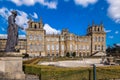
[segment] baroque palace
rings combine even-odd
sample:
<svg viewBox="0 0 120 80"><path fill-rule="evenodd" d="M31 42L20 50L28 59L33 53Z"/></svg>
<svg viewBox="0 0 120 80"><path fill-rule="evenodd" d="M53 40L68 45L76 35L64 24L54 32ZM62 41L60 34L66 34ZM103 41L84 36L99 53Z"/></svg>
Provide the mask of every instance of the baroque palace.
<svg viewBox="0 0 120 80"><path fill-rule="evenodd" d="M106 34L104 30L103 24L97 25L93 24L88 26L87 33L85 36L78 36L74 34L69 32L67 29L63 29L61 33L62 34L46 34L46 32L43 28L43 24L41 19L40 22L35 22L31 20L29 20L28 23L28 28L26 30L26 37L19 37L19 42L17 47L15 47L21 51L23 50L25 51L22 53L26 53L30 55L31 56L65 56L67 55L65 54L69 52L70 54L74 52L75 54L76 52L76 56L91 56L97 53L105 53L106 51ZM4 51L7 38L7 36L0 36L0 51Z"/></svg>

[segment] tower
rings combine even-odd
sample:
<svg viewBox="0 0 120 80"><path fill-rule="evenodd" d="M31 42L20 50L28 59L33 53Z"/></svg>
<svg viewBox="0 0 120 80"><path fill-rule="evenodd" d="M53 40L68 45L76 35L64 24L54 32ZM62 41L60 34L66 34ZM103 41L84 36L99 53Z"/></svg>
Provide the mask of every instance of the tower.
<svg viewBox="0 0 120 80"><path fill-rule="evenodd" d="M27 53L31 56L45 56L45 45L43 44L45 44L44 40L45 42L44 38L45 34L46 34L44 29L43 28L42 18L40 21L41 22L34 22L30 19L28 22L28 27L26 31L27 33L26 32L27 40Z"/></svg>
<svg viewBox="0 0 120 80"><path fill-rule="evenodd" d="M99 25L95 25L93 22L92 26L89 26L87 30L87 35L90 36L91 36L91 54L95 54L96 53L101 52L105 53L106 49L106 34L104 30L103 24L102 23Z"/></svg>

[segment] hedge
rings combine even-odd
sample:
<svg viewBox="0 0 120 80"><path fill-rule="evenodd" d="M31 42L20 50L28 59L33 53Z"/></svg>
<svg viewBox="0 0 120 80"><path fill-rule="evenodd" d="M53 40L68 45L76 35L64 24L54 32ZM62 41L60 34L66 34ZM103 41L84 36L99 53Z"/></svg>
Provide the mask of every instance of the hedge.
<svg viewBox="0 0 120 80"><path fill-rule="evenodd" d="M79 67L81 68L63 68L52 66L47 66L33 65L34 64L30 65L26 64L28 65L24 65L24 69L25 73L30 74L34 74L40 76L41 76L42 80L93 80L93 69L91 68L85 68ZM116 78L116 79L120 79L120 66L111 66L107 67L97 67L97 80L108 80Z"/></svg>
<svg viewBox="0 0 120 80"><path fill-rule="evenodd" d="M41 68L37 66L33 65L23 65L23 72L24 70L25 74L29 74L38 75L38 77L41 73Z"/></svg>

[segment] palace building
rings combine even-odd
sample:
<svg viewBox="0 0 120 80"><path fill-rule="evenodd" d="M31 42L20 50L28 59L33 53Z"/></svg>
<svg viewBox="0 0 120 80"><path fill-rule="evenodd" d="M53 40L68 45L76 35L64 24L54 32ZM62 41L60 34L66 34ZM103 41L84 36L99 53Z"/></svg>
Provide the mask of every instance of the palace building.
<svg viewBox="0 0 120 80"><path fill-rule="evenodd" d="M76 53L76 56L91 56L97 53L105 53L106 51L106 34L104 30L103 24L97 25L93 24L88 26L87 32L85 36L78 36L74 34L69 32L67 29L63 29L61 33L59 34L46 34L46 32L43 28L43 24L41 19L40 22L35 22L31 20L29 20L28 23L28 27L26 31L26 37L19 37L19 42L17 48L17 49L21 50L25 50L27 54L29 54L31 56L66 56L66 53L71 53L69 54ZM4 51L7 37L1 36L0 39L0 50L3 51Z"/></svg>

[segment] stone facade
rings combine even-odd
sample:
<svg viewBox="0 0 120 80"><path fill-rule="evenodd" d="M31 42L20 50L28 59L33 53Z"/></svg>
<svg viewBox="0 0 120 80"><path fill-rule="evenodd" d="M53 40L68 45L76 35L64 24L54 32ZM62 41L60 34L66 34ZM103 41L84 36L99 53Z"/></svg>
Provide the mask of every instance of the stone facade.
<svg viewBox="0 0 120 80"><path fill-rule="evenodd" d="M28 27L26 31L26 39L23 39L24 40L23 43L21 38L19 41L19 44L21 43L24 47L24 48L29 55L34 56L64 56L69 52L70 54L74 52L76 53L76 56L90 56L96 53L101 52L105 53L106 47L106 34L104 30L103 24L97 25L93 24L90 26L88 26L87 33L85 36L78 36L74 34L69 32L67 29L63 29L61 33L62 34L46 34L46 32L43 28L43 24L41 19L40 22L35 22L31 20L29 20L28 23ZM17 46L21 49L20 45ZM2 47L4 46L0 46L0 48ZM0 42L2 45L3 43ZM3 39L2 41L4 41ZM4 49L3 47L2 49Z"/></svg>

